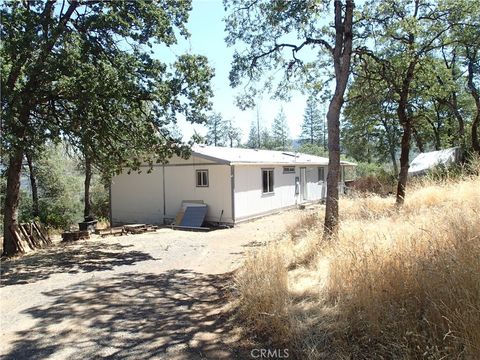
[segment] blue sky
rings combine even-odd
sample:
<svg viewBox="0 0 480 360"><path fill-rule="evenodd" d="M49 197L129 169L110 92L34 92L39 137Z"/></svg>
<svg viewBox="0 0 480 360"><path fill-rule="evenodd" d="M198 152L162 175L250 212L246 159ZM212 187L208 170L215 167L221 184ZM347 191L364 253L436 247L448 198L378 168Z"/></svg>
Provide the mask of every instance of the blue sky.
<svg viewBox="0 0 480 360"><path fill-rule="evenodd" d="M214 94L213 103L213 111L221 113L224 119L231 119L235 125L241 129L243 141L247 139L251 122L256 119L256 109L243 111L235 106L235 97L240 91L230 88L228 79L234 48L227 48L224 41L225 35L223 18L225 14L223 5L221 0L193 0L193 8L187 26L191 34L188 40L180 39L177 45L169 49L157 50L157 55L161 58L167 55L179 55L185 52L204 55L208 57L211 66L215 68L215 76L212 82L212 86ZM306 97L298 93L293 93L290 102L282 102L270 99L271 94L264 94L262 99L257 102L263 126L270 128L274 117L279 111L282 105L286 114L292 138L297 138L300 134ZM206 134L206 129L201 125L190 125L179 119L179 126L185 141L190 138L195 129L201 134ZM171 54L162 53L165 51Z"/></svg>

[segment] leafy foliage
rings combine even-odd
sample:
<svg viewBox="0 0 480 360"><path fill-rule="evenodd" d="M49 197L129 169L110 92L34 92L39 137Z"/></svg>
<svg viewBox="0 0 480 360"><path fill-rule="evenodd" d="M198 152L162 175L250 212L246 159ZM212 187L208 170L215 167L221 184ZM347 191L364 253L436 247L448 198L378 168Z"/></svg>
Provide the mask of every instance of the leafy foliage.
<svg viewBox="0 0 480 360"><path fill-rule="evenodd" d="M62 145L56 146L52 145L46 147L45 152L37 160L35 165L39 192L39 220L43 223L54 228L68 229L70 225L74 224L82 219L82 210L83 206L82 191L82 176L78 168L78 161L66 156L65 149ZM32 203L30 193L25 190L22 191L20 199L20 221L32 221Z"/></svg>
<svg viewBox="0 0 480 360"><path fill-rule="evenodd" d="M314 145L307 143L306 144L302 144L298 150L299 152L312 155L323 157L328 157L328 152L322 147L324 146L320 146L313 144Z"/></svg>
<svg viewBox="0 0 480 360"><path fill-rule="evenodd" d="M66 229L82 220L82 212L84 200L83 187L83 170L80 165L80 159L68 155L68 151L64 144L55 145L47 144L42 155L36 159L35 166L39 195L39 213L38 220L53 228ZM108 190L101 176L94 174L92 184L91 204L93 217L104 218L109 218L109 203ZM21 189L19 212L19 221L26 222L34 220L30 187Z"/></svg>
<svg viewBox="0 0 480 360"><path fill-rule="evenodd" d="M173 154L184 156L188 154L189 148L170 132L169 124L176 122L177 116L183 115L187 121L202 123L205 119L204 111L210 108L210 79L214 75L205 57L190 54L180 55L173 64L168 65L153 57L149 49L155 44L171 45L176 43L178 35L185 37L188 33L185 26L191 6L190 0L158 3L147 1L85 2L81 1L3 2L0 8L2 45L0 52L2 59L1 70L1 100L3 124L1 146L9 156L5 225L9 226L16 222L16 209L18 202L18 186L23 156L27 150L34 155L47 141L58 142L65 138L85 157L102 166L102 171L110 175L125 167L136 168L142 163L164 162ZM8 230L5 234L7 252L15 251Z"/></svg>

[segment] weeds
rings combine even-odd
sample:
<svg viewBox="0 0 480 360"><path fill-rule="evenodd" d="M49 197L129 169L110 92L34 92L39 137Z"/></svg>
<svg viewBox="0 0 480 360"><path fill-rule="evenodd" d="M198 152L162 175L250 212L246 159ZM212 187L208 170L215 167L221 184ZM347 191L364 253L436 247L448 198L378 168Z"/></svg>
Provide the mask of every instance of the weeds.
<svg viewBox="0 0 480 360"><path fill-rule="evenodd" d="M267 343L288 346L297 358L306 359L343 358L433 359L448 358L473 359L480 358L480 177L473 171L461 179L455 177L439 182L429 179L415 185L409 193L403 210L395 210L392 198L369 197L341 200L341 219L340 234L336 243L320 244L321 214L301 219L297 227L291 228L283 240L272 244L248 257L236 280L239 292L240 316L251 333L261 334Z"/></svg>

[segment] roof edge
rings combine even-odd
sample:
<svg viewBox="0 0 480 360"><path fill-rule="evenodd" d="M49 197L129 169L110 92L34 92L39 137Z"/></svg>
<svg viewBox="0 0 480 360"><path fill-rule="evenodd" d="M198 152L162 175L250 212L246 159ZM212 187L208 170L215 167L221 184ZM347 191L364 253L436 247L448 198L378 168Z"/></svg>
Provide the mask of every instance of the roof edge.
<svg viewBox="0 0 480 360"><path fill-rule="evenodd" d="M227 165L231 165L231 162L226 160L215 157L208 155L203 154L192 150L191 153L192 156L194 156L202 158L206 160L212 161L217 163Z"/></svg>

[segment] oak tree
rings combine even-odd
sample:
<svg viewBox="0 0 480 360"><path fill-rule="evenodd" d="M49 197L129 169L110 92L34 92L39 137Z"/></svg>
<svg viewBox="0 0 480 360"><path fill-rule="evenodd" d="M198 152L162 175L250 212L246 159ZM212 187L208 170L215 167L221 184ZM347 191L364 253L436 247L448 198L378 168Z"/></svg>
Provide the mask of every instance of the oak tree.
<svg viewBox="0 0 480 360"><path fill-rule="evenodd" d="M326 237L337 234L338 226L338 184L340 177L340 116L349 77L352 52L354 4L353 0L318 1L310 0L297 0L293 1L281 0L224 0L228 14L226 18L227 44L231 46L238 45L239 49L235 52L230 75L231 86L237 87L246 79L245 94L239 101L240 106L253 106L256 97L263 91L271 91L278 97L287 97L292 90L321 90L325 81L323 76L326 68L336 81L327 114L329 162L329 169L327 179L327 194L324 231ZM275 72L283 69L283 77L279 80ZM259 82L265 86L257 88Z"/></svg>
<svg viewBox="0 0 480 360"><path fill-rule="evenodd" d="M170 66L153 57L150 48L155 44L170 46L177 41L177 36L189 36L185 26L191 6L188 0L158 4L150 1L123 1L107 2L99 1L53 0L44 2L4 2L1 6L1 63L2 148L8 156L6 175L7 185L4 212L4 253L10 255L16 251L9 228L16 223L22 161L27 149L34 149L49 140L55 142L63 138L78 146L89 158L97 158L110 171L117 171L122 167L136 167L143 162L165 161L172 153L184 154L189 150L165 131L167 125L182 113L189 122L203 122L203 110L209 107L211 71L204 56L182 55Z"/></svg>

